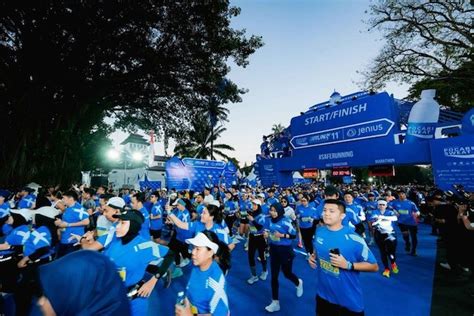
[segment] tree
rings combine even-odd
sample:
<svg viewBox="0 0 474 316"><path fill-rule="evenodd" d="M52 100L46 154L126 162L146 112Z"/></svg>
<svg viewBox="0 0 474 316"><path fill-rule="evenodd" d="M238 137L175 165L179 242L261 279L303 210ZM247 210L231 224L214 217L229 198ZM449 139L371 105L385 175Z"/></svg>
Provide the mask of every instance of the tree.
<svg viewBox="0 0 474 316"><path fill-rule="evenodd" d="M209 98L216 90L216 82L220 82L230 70L227 61L232 58L238 66L246 67L250 54L263 45L260 37L253 36L247 37L244 30L236 30L230 27L230 19L240 14L240 9L230 6L228 0L208 1L167 1L163 0L145 1L51 1L28 2L8 1L0 2L0 109L3 119L0 125L0 184L17 185L28 181L69 183L79 177L81 168L87 159L84 145L106 117L115 119L115 128L155 130L159 137L179 138L187 132L192 117L208 103ZM220 96L220 104L239 101L244 90L232 83Z"/></svg>
<svg viewBox="0 0 474 316"><path fill-rule="evenodd" d="M371 30L380 30L384 35L386 43L368 69L363 72L366 88L380 89L384 87L385 83L392 80L410 83L423 82L433 84L440 80L444 85L455 86L472 87L474 83L474 73L463 68L472 69L474 36L472 32L472 17L474 10L468 1L449 0L445 1L429 1L407 0L401 1L387 0L376 2L371 5L369 12L371 17L368 21Z"/></svg>
<svg viewBox="0 0 474 316"><path fill-rule="evenodd" d="M206 159L211 157L211 143L218 139L226 129L222 126L217 127L212 134L212 128L206 122L207 120L204 116L196 119L192 122L192 128L187 134L176 146L174 150L175 155L183 157L190 157ZM234 148L226 144L214 144L214 153L223 158L228 160L231 158L222 151L225 150L234 151Z"/></svg>
<svg viewBox="0 0 474 316"><path fill-rule="evenodd" d="M272 131L273 135L277 135L284 131L285 129L285 128L282 124L278 123L280 124L274 124L272 127Z"/></svg>

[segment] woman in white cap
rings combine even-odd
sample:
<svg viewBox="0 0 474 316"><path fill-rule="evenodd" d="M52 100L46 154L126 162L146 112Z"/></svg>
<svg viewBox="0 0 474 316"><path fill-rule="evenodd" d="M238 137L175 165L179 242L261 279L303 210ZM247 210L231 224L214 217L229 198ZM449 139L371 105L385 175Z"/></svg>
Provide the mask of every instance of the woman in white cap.
<svg viewBox="0 0 474 316"><path fill-rule="evenodd" d="M205 231L197 234L194 238L185 240L187 243L193 246L192 257L193 267L189 281L186 288L186 296L183 303L175 305L175 315L180 316L200 315L202 314L218 316L226 316L230 314L229 309L228 298L226 292L226 285L225 274L230 266L230 257L228 249L219 239L215 233L210 231ZM219 263L214 259L218 259Z"/></svg>
<svg viewBox="0 0 474 316"><path fill-rule="evenodd" d="M384 267L383 276L388 278L390 277L389 260L391 264L391 270L396 275L399 271L396 261L396 247L397 241L394 229L393 224L398 219L395 212L391 210L387 210L387 202L384 200L379 200L377 203L378 208L371 213L370 221L374 230L374 235L375 241L379 249Z"/></svg>

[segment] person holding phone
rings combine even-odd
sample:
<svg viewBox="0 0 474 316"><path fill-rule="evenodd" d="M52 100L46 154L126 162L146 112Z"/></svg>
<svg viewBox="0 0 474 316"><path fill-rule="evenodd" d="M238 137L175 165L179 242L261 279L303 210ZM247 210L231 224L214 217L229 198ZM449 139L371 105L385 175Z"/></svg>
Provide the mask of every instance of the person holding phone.
<svg viewBox="0 0 474 316"><path fill-rule="evenodd" d="M378 266L375 258L362 237L355 233L352 228L341 225L345 215L345 204L337 200L329 199L324 201L323 218L325 225L318 228L314 239L314 247L315 251L308 260L311 267L318 270L318 285L316 297L316 315L322 316L331 315L364 315L363 296L359 278L359 272L378 272Z"/></svg>

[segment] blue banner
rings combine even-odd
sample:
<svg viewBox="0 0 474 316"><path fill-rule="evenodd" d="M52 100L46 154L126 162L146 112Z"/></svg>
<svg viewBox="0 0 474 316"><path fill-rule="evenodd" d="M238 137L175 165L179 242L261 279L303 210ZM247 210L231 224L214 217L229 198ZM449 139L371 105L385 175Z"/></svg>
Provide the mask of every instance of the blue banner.
<svg viewBox="0 0 474 316"><path fill-rule="evenodd" d="M177 190L187 190L202 191L206 186L210 187L224 183L229 186L238 181L236 174L237 168L231 162L227 163L222 161L207 160L188 158L179 159L178 157L172 157L166 164L167 188L174 188Z"/></svg>
<svg viewBox="0 0 474 316"><path fill-rule="evenodd" d="M474 192L474 137L470 135L434 140L430 142L431 148L432 162L435 184L443 190L452 190L453 184L459 184L463 185L466 191Z"/></svg>

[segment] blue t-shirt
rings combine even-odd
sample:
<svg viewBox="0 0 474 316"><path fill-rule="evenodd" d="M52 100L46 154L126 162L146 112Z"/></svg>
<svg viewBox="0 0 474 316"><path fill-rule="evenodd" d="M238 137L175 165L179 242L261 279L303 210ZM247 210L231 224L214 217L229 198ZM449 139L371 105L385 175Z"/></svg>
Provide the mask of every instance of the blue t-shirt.
<svg viewBox="0 0 474 316"><path fill-rule="evenodd" d="M357 262L363 262L376 263L376 259L366 244L363 238L358 235L351 229L344 226L339 231L331 231L326 226L318 227L313 243L317 258L317 272L318 278L317 295L330 302L345 307L350 310L356 312L364 311L363 296L359 278L359 272L338 268L331 265L329 253L330 249L339 249L340 253L344 258L352 263Z"/></svg>
<svg viewBox="0 0 474 316"><path fill-rule="evenodd" d="M196 207L196 211L199 217L200 216L201 216L202 213L205 207L205 205L203 204L198 204Z"/></svg>
<svg viewBox="0 0 474 316"><path fill-rule="evenodd" d="M417 207L412 201L408 200L400 201L402 200L394 200L389 204L393 210L394 209L399 214L398 223L412 226L416 226L418 224L416 218L416 213L418 212L418 208Z"/></svg>
<svg viewBox="0 0 474 316"><path fill-rule="evenodd" d="M2 218L9 215L10 213L10 207L8 203L6 202L2 203L4 204L0 204L0 218Z"/></svg>
<svg viewBox="0 0 474 316"><path fill-rule="evenodd" d="M148 210L144 207L143 207L138 211L140 211L144 218L144 222L142 224L141 228L139 232L139 235L143 237L144 239L149 240L150 238L150 216Z"/></svg>
<svg viewBox="0 0 474 316"><path fill-rule="evenodd" d="M271 207L272 204L277 203L279 202L277 198L273 197L268 197L266 201L266 204Z"/></svg>
<svg viewBox="0 0 474 316"><path fill-rule="evenodd" d="M236 213L237 209L237 202L230 200L226 200L224 204L224 214L227 215L233 215Z"/></svg>
<svg viewBox="0 0 474 316"><path fill-rule="evenodd" d="M25 256L29 256L39 249L42 248L51 246L51 235L49 230L46 226L41 226L30 232L29 237L24 245L24 249L23 252ZM50 256L50 251L39 258L40 259Z"/></svg>
<svg viewBox="0 0 474 316"><path fill-rule="evenodd" d="M239 205L239 211L242 218L246 218L248 214L248 213L251 209L252 208L251 201L247 199L248 200L240 200Z"/></svg>
<svg viewBox="0 0 474 316"><path fill-rule="evenodd" d="M367 214L367 216L369 219L373 211L378 209L378 202L376 201L367 201L365 204L365 210Z"/></svg>
<svg viewBox="0 0 474 316"><path fill-rule="evenodd" d="M82 205L77 202L74 205L67 208L66 209L62 217L62 220L68 223L76 223L88 218L89 216L86 210L82 206ZM77 242L76 239L69 240L71 234L75 234L81 236L84 234L85 226L80 226L76 227L67 227L62 231L60 243L65 244L73 244Z"/></svg>
<svg viewBox="0 0 474 316"><path fill-rule="evenodd" d="M117 238L115 232L116 234L116 228L119 222L118 221L113 223L112 224L110 228L109 226L108 232L98 237L96 241L100 243L104 248L106 248Z"/></svg>
<svg viewBox="0 0 474 316"><path fill-rule="evenodd" d="M218 239L228 245L230 244L230 238L229 238L227 226L223 227L219 224L214 223L211 229L206 229L205 224L201 222L190 222L188 225L189 232L190 231L194 237L196 235L200 232L207 230L214 232L217 235Z"/></svg>
<svg viewBox="0 0 474 316"><path fill-rule="evenodd" d="M308 205L306 207L301 204L296 207L296 216L297 216L300 228L307 229L307 228L311 228L313 226L313 222L316 217L316 210L315 208Z"/></svg>
<svg viewBox="0 0 474 316"><path fill-rule="evenodd" d="M29 194L21 199L18 204L18 208L21 209L25 208L28 209L32 207L36 200L36 196L31 194Z"/></svg>
<svg viewBox="0 0 474 316"><path fill-rule="evenodd" d="M358 212L359 208L356 208L357 204L353 204L349 206L346 205L346 211L345 215L346 215L342 221L342 225L347 226L351 228L354 228L357 224L361 223Z"/></svg>
<svg viewBox="0 0 474 316"><path fill-rule="evenodd" d="M6 231L10 230L8 234L5 238L5 242L6 242L11 246L23 246L26 242L28 239L30 235L30 231L28 226L26 225L21 225L21 226L11 229L3 230ZM0 252L0 256L4 255L8 255L13 253L16 251L12 249L8 249L6 250L1 250ZM9 226L10 229L12 227L9 225L3 225L5 226Z"/></svg>
<svg viewBox="0 0 474 316"><path fill-rule="evenodd" d="M267 204L263 204L262 206L261 204L262 213L265 215L269 215L270 208Z"/></svg>
<svg viewBox="0 0 474 316"><path fill-rule="evenodd" d="M201 271L199 267L193 267L186 289L186 296L190 302L191 306L191 310L193 314L211 314L214 316L226 316L230 315L228 298L226 292L226 283L224 274L216 262L213 261L210 267L205 271Z"/></svg>
<svg viewBox="0 0 474 316"><path fill-rule="evenodd" d="M151 209L151 215L156 216L160 215L161 217L157 219L152 219L150 225L150 229L153 230L161 230L163 226L163 222L162 213L163 213L161 205L158 202L154 204L153 205Z"/></svg>
<svg viewBox="0 0 474 316"><path fill-rule="evenodd" d="M323 214L325 202L323 199L317 207L316 206L315 213L315 219L321 220L323 218Z"/></svg>
<svg viewBox="0 0 474 316"><path fill-rule="evenodd" d="M185 240L192 237L192 232L178 228L176 228L176 239L182 242L185 242ZM175 216L176 215L180 221L187 223L190 223L191 221L190 215L189 211L185 209L185 210L182 211L176 210Z"/></svg>
<svg viewBox="0 0 474 316"><path fill-rule="evenodd" d="M269 230L269 243L275 245L283 246L287 246L291 245L292 241L291 239L284 238L280 238L274 235L277 231L282 234L296 235L296 231L292 224L290 219L284 216L277 222L273 223L269 217L263 217L259 218L258 224L263 225L265 229Z"/></svg>
<svg viewBox="0 0 474 316"><path fill-rule="evenodd" d="M266 216L263 212L254 217L254 221L249 221L249 230L250 234L255 235L259 235L264 233L265 228L264 226L260 224L259 227L260 225L259 229L254 225L257 223L266 221L265 220L265 216Z"/></svg>

